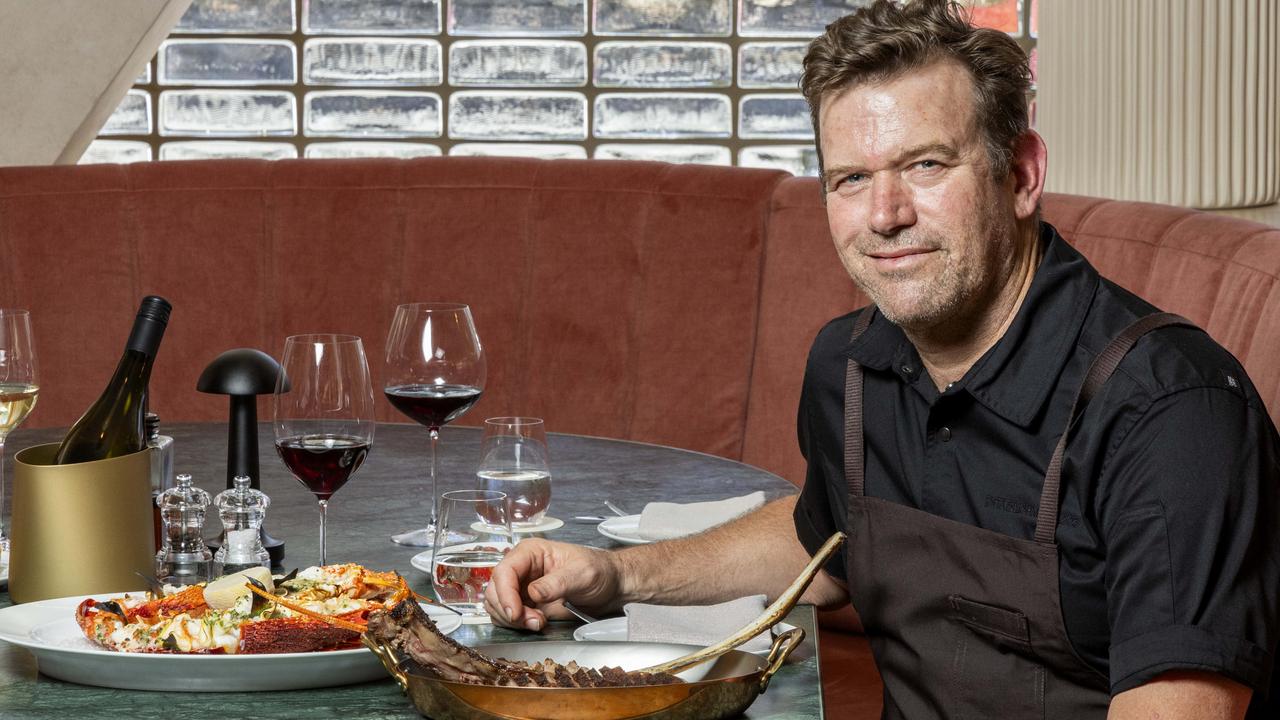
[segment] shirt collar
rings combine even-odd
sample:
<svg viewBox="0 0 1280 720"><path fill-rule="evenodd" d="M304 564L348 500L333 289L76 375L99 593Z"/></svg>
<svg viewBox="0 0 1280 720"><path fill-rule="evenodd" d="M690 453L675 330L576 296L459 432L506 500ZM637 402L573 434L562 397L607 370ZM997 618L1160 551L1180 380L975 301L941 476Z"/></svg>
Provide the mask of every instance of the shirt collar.
<svg viewBox="0 0 1280 720"><path fill-rule="evenodd" d="M1019 426L1026 427L1034 420L1054 387L1076 341L1099 281L1099 276L1083 256L1066 242L1051 225L1042 222L1040 236L1044 254L1028 292L1011 325L997 343L983 355L956 385L956 390L965 390L995 413ZM877 314L865 332L846 346L845 355L867 368L890 372L909 384L922 369L918 354L901 329Z"/></svg>

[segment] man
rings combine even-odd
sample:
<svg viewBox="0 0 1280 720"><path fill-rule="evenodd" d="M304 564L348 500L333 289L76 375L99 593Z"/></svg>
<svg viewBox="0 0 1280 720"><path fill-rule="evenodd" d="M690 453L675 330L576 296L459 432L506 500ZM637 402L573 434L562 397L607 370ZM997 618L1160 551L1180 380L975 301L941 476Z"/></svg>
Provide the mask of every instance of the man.
<svg viewBox="0 0 1280 720"><path fill-rule="evenodd" d="M798 421L808 469L803 493L700 536L612 553L539 540L522 543L495 572L485 602L497 622L539 631L548 617L564 617L562 599L603 612L633 601L701 605L755 592L778 593L833 530L850 533L845 550L808 589L804 600L826 607L852 601L869 636L885 685L885 717L1273 718L1268 702L1280 614L1280 571L1277 567L1278 436L1240 364L1212 340L1107 281L1037 216L1046 167L1046 146L1028 126L1026 57L1005 34L968 27L960 9L940 0L919 0L904 6L880 0L833 25L809 47L802 86L812 109L830 228L843 265L875 305L830 322L810 351Z"/></svg>

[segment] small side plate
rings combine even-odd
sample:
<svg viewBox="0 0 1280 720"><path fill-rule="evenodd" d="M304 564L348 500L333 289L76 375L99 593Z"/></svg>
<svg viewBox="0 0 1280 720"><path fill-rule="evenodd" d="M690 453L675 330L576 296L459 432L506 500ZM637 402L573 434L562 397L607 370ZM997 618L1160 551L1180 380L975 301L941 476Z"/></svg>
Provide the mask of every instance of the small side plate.
<svg viewBox="0 0 1280 720"><path fill-rule="evenodd" d="M639 535L640 514L609 518L600 523L597 527L598 532L602 535L623 544L632 545L639 545L648 544L653 541L644 538Z"/></svg>
<svg viewBox="0 0 1280 720"><path fill-rule="evenodd" d="M576 628L573 634L573 638L578 641L591 642L614 642L627 640L627 617L615 617L583 625ZM795 626L786 623L779 623L772 627L772 634L776 636L786 632ZM757 655L764 656L768 654L770 648L766 647L759 651L750 651Z"/></svg>

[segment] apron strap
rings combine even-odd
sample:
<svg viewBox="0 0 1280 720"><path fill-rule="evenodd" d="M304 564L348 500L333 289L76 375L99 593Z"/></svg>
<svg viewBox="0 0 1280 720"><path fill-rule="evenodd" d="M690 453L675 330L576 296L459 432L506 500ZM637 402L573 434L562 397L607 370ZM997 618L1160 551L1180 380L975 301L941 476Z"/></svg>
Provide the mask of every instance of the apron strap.
<svg viewBox="0 0 1280 720"><path fill-rule="evenodd" d="M1117 369L1121 361L1138 340L1146 334L1159 328L1176 325L1197 328L1188 320L1173 313L1155 313L1139 319L1119 333L1093 361L1078 392L1070 413L1067 425L1056 446L1046 472L1036 522L1035 540L1040 543L1052 544L1055 538L1060 499L1061 472L1065 448L1072 428L1088 404Z"/></svg>
<svg viewBox="0 0 1280 720"><path fill-rule="evenodd" d="M861 497L864 493L865 473L863 424L863 373L860 365L851 358L847 362L845 381L844 430L844 470L847 484L852 495ZM854 325L851 337L851 341L859 337L868 327L876 310L875 306L869 306L861 312Z"/></svg>

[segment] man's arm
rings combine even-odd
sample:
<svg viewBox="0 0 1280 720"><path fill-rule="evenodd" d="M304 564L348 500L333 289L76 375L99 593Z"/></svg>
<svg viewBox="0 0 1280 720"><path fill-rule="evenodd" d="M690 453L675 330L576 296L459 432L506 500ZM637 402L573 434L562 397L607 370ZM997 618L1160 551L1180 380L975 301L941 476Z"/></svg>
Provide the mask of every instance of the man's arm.
<svg viewBox="0 0 1280 720"><path fill-rule="evenodd" d="M1150 682L1114 696L1109 708L1108 720L1239 720L1245 716L1252 693L1251 689L1223 676L1207 672L1178 671L1160 674Z"/></svg>
<svg viewBox="0 0 1280 720"><path fill-rule="evenodd" d="M540 630L548 618L568 617L561 604L564 599L600 612L617 611L627 602L652 602L666 604L709 604L759 592L775 599L796 577L811 557L796 537L792 515L796 500L794 496L773 502L754 513L696 536L610 552L562 543L534 540L521 542L494 571L486 596L486 610L502 625ZM848 598L843 586L821 571L801 599L822 606L836 606Z"/></svg>
<svg viewBox="0 0 1280 720"><path fill-rule="evenodd" d="M711 604L750 594L765 593L771 602L794 581L811 557L796 536L793 518L796 495L776 501L745 517L696 536L632 548L616 553L621 568L620 605L624 602L654 602L666 604ZM824 572L819 572L801 600L823 607L834 607L848 600L846 589Z"/></svg>

